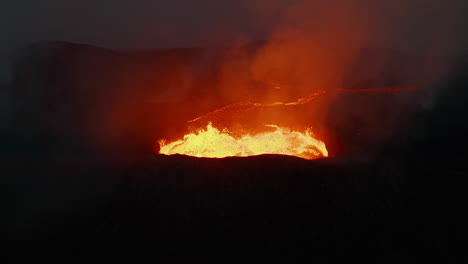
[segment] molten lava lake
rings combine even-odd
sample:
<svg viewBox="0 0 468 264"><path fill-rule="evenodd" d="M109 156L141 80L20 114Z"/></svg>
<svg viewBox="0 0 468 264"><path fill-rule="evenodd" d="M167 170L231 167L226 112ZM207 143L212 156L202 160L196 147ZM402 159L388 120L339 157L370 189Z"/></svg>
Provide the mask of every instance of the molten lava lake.
<svg viewBox="0 0 468 264"><path fill-rule="evenodd" d="M168 155L177 154L199 157L217 158L232 157L236 156L241 157L253 156L265 154L276 154L294 156L310 160L328 156L328 152L324 142L315 138L311 129L304 132L292 131L288 129L272 125L267 125L274 130L253 135L245 134L238 138L231 135L230 131L226 129L221 130L214 128L210 122L205 129L201 129L193 133L184 135L183 139L167 143L163 140L159 140L160 148L160 153Z"/></svg>

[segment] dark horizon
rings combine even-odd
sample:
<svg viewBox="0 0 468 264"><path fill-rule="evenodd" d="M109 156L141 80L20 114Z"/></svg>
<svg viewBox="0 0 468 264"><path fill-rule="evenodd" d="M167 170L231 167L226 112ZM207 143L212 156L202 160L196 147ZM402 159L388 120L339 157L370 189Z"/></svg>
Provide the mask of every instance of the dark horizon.
<svg viewBox="0 0 468 264"><path fill-rule="evenodd" d="M65 3L53 0L35 1L21 0L23 1L4 1L0 9L0 32L3 32L0 47L0 55L25 44L45 40L54 40L80 43L120 50L136 50L167 49L181 47L198 47L221 46L245 40L267 39L292 4L305 0L243 1L217 1L213 0L193 1L153 1L141 0L130 3L123 1L69 1ZM421 0L401 1L378 0L371 3L377 7L375 13L382 25L389 26L383 34L392 34L392 39L379 40L379 36L375 39L376 43L415 51L435 32L439 34L450 30L457 47L449 47L458 54L467 54L468 19L464 15L468 5L464 0L434 1L430 3ZM353 0L358 5L367 5L365 0ZM341 0L327 1L331 3Z"/></svg>

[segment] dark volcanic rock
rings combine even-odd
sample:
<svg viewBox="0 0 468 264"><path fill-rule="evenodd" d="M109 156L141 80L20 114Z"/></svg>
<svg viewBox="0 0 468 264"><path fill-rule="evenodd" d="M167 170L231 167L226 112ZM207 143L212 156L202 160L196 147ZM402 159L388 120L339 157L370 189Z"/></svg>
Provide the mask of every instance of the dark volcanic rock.
<svg viewBox="0 0 468 264"><path fill-rule="evenodd" d="M280 255L294 258L304 256L312 260L322 259L335 260L352 257L374 261L392 261L415 254L429 258L458 259L460 253L450 245L464 241L466 215L461 212L468 202L460 184L460 179L466 172L462 162L454 160L440 160L436 163L429 159L398 160L388 158L365 162L351 162L341 159L328 159L309 161L287 156L266 155L246 158L205 159L182 156L157 156L128 166L98 162L89 163L52 160L30 160L28 168L18 169L18 163L6 162L1 166L10 170L10 175L16 179L15 189L17 195L4 220L16 219L7 233L12 249L56 255L70 255L87 258L96 254L110 259L131 258L155 260L163 256L187 260L196 255L220 256L235 255L241 258L251 254L267 259ZM36 182L31 192L18 196L26 183Z"/></svg>

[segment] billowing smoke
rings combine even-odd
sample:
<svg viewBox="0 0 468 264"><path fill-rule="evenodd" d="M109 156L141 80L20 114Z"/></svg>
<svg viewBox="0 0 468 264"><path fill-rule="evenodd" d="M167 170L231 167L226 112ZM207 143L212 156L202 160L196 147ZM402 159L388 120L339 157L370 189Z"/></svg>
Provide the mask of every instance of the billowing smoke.
<svg viewBox="0 0 468 264"><path fill-rule="evenodd" d="M350 81L362 81L393 72L392 80L378 85L394 85L402 83L430 84L443 75L449 64L446 58L456 51L455 42L456 5L451 1L400 1L339 0L329 1L306 0L286 1L267 1L257 0L252 3L251 10L257 17L259 23L273 25L264 45L251 57L242 56L233 62L232 57L228 57L223 75L224 81L221 85L227 98L234 100L243 99L256 94L245 82L253 80L267 83L279 89L274 89L270 92L261 92L258 100L265 100L269 97L278 98L297 98L310 94L311 89L324 89L348 86ZM419 65L411 65L412 69L404 59L398 61L400 53L407 53L411 56L430 57Z"/></svg>
<svg viewBox="0 0 468 264"><path fill-rule="evenodd" d="M228 103L243 101L270 102L290 102L322 89L331 92L338 88L363 89L415 86L419 87L419 92L392 96L360 94L349 96L330 97L315 103L319 108L304 125L318 121L337 133L343 133L346 141L353 141L352 135L357 134L378 144L392 136L393 131L409 120L411 116L425 108L431 109L438 93L439 83L450 70L453 62L452 56L457 52L456 41L458 14L456 1L386 1L352 0L319 1L313 0L281 1L265 1L259 0L252 3L251 12L256 15L260 26L267 24L272 26L267 38L253 51L244 48L235 48L226 53L221 69L219 86L221 98ZM305 120L296 115L307 115L308 111L284 118Z"/></svg>

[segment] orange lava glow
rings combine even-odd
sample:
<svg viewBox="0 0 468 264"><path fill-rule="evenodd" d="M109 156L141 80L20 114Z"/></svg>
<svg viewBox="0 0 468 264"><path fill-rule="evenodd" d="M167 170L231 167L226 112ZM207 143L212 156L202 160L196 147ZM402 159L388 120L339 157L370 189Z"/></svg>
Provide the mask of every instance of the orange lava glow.
<svg viewBox="0 0 468 264"><path fill-rule="evenodd" d="M246 134L238 138L233 137L227 129L219 130L213 127L210 122L205 129L201 129L193 133L187 134L180 140L168 143L164 140L159 140L161 154L171 155L176 154L180 154L198 157L219 158L236 156L241 157L252 156L264 154L277 154L294 156L310 160L328 156L328 152L324 142L315 138L312 132L308 130L304 132L292 131L286 128L271 125L267 126L273 130L253 135Z"/></svg>

